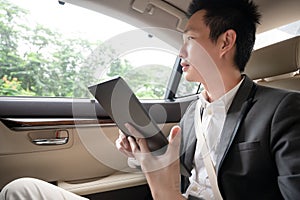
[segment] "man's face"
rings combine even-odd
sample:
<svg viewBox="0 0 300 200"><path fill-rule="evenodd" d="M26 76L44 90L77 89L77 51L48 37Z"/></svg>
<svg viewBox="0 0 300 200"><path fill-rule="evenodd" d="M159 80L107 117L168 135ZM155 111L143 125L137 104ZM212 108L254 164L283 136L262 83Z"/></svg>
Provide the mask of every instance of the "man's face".
<svg viewBox="0 0 300 200"><path fill-rule="evenodd" d="M206 83L208 78L214 74L217 70L216 65L213 58L217 56L216 46L209 37L210 31L209 27L205 25L204 20L205 11L202 10L195 13L189 20L183 35L183 45L180 51L179 56L182 58L181 63L183 71L185 75L186 80L193 82L200 82L204 84Z"/></svg>

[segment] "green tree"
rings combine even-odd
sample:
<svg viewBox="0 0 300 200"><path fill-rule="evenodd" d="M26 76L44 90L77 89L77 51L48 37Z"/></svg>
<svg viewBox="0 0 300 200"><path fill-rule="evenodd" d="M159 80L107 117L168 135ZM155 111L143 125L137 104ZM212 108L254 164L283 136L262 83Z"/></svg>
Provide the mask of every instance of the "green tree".
<svg viewBox="0 0 300 200"><path fill-rule="evenodd" d="M18 53L18 41L22 34L19 34L23 31L26 31L26 28L18 21L28 13L25 10L18 7L9 3L8 1L4 0L0 0L0 43L1 41L0 50L0 77L4 77L4 75L8 75L16 69L17 69L19 65L22 61Z"/></svg>
<svg viewBox="0 0 300 200"><path fill-rule="evenodd" d="M20 82L17 78L13 78L9 80L5 75L0 81L0 89L2 94L8 96L14 96L22 94L23 95L34 95L29 91L25 91L21 86Z"/></svg>
<svg viewBox="0 0 300 200"><path fill-rule="evenodd" d="M171 71L172 70L170 67L159 65L146 65L144 66L135 68L132 70L128 71L124 74L124 78L128 83L139 98L146 99L163 99L165 93L168 80L169 75L170 77Z"/></svg>
<svg viewBox="0 0 300 200"><path fill-rule="evenodd" d="M35 24L31 20L30 25L27 19L29 12L17 6L12 4L7 0L0 0L0 43L0 95L9 95L16 96L20 95L41 96L70 97L87 97L90 95L87 89L87 86L94 84L101 80L118 75L124 77L138 97L143 98L155 98L162 99L166 89L168 78L171 72L171 68L159 65L143 66L137 68L133 66L126 60L119 58L116 52L111 47L97 41L93 43L87 40L79 38L67 38L59 32L50 29L41 24ZM181 91L191 90L192 86L185 85Z"/></svg>
<svg viewBox="0 0 300 200"><path fill-rule="evenodd" d="M110 64L107 74L110 77L119 76L123 76L125 75L133 69L133 66L125 59L126 60L116 59Z"/></svg>
<svg viewBox="0 0 300 200"><path fill-rule="evenodd" d="M75 89L77 97L83 97L84 92L79 92L75 86L78 84L76 78L80 72L79 67L85 61L84 56L91 53L92 44L86 40L75 38L66 38L61 34L55 31L49 29L40 24L35 24L33 27L26 23L26 16L28 12L10 3L6 0L0 0L0 14L1 18L0 27L1 40L0 59L0 78L11 79L17 78L18 82L21 87L13 87L15 93L8 93L3 91L5 81L0 82L2 90L0 92L1 95L22 95L27 94L39 96L74 96ZM81 76L88 76L93 73L85 69L85 73L82 73ZM29 91L29 93L25 93L22 91ZM81 79L86 81L86 78Z"/></svg>

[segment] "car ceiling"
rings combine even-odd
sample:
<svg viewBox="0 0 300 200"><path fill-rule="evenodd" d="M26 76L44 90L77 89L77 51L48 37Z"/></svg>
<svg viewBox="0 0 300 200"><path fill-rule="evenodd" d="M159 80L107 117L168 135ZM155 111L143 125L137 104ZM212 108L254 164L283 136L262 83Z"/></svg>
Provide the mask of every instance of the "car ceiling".
<svg viewBox="0 0 300 200"><path fill-rule="evenodd" d="M167 29L176 30L180 32L183 30L178 28L178 18L162 9L157 7L156 4L162 3L166 5L170 8L171 7L175 8L184 15L187 10L191 0L120 0L64 0L66 2L90 9L119 19L129 23L139 28L150 27L162 27ZM300 16L299 12L300 8L300 0L253 0L259 5L259 9L263 16L257 32L260 33L292 22L300 20ZM180 46L181 41L178 37L179 34L171 36L167 33L168 37L161 36L170 44L171 44L177 48ZM142 4L147 4L147 8L144 11L134 8L136 4L138 8ZM181 23L183 27L185 22Z"/></svg>

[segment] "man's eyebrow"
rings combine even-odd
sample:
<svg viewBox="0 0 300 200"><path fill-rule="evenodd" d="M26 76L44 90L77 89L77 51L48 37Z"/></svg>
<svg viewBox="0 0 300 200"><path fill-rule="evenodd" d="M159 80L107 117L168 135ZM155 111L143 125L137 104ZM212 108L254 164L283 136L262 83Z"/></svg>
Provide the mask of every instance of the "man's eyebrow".
<svg viewBox="0 0 300 200"><path fill-rule="evenodd" d="M195 31L195 29L191 27L187 27L184 31L183 34L185 34L191 31Z"/></svg>
<svg viewBox="0 0 300 200"><path fill-rule="evenodd" d="M183 32L183 34L185 34L191 30L190 28L186 28Z"/></svg>

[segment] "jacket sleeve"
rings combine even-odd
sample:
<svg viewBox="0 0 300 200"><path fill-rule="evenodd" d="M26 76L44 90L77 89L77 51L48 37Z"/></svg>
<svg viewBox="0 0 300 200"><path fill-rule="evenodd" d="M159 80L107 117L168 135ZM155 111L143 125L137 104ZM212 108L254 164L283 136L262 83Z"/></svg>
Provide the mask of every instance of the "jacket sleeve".
<svg viewBox="0 0 300 200"><path fill-rule="evenodd" d="M300 93L288 93L282 100L275 112L272 121L270 140L271 153L274 157L276 164L278 172L278 185L282 194L285 199L298 199L300 196Z"/></svg>
<svg viewBox="0 0 300 200"><path fill-rule="evenodd" d="M188 196L188 200L205 200L205 199L192 196Z"/></svg>
<svg viewBox="0 0 300 200"><path fill-rule="evenodd" d="M187 163L185 163L185 160L187 148L189 141L189 135L191 131L193 124L192 122L191 124L191 118L193 119L194 112L193 108L194 109L196 101L192 101L194 102L191 102L186 111L180 122L180 125L182 132L180 151L181 174L181 192L184 194L189 184L189 178L191 174L191 166L187 165Z"/></svg>

